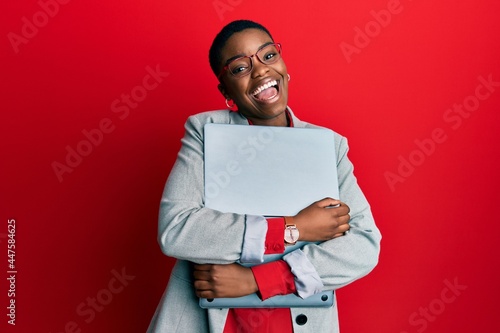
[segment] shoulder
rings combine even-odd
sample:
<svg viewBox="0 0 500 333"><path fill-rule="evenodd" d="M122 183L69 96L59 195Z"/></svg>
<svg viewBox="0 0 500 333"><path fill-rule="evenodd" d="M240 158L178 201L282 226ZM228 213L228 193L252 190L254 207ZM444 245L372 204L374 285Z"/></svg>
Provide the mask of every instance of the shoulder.
<svg viewBox="0 0 500 333"><path fill-rule="evenodd" d="M226 109L227 110L217 110L202 112L188 117L187 123L191 123L202 127L206 124L210 123L233 124L231 123L240 124L248 124L245 118L240 114Z"/></svg>
<svg viewBox="0 0 500 333"><path fill-rule="evenodd" d="M301 128L311 128L327 130L331 132L333 132L332 133L334 137L335 147L337 151L337 152L344 153L348 148L347 138L335 131L327 127L317 125L304 121L303 121L298 118L292 113L294 123L296 127Z"/></svg>
<svg viewBox="0 0 500 333"><path fill-rule="evenodd" d="M185 128L185 138L190 140L192 139L201 142L204 140L204 129L205 125L210 123L225 124L247 124L248 126L248 121L241 114L225 109L227 110L219 110L209 111L203 112L189 116L184 126Z"/></svg>

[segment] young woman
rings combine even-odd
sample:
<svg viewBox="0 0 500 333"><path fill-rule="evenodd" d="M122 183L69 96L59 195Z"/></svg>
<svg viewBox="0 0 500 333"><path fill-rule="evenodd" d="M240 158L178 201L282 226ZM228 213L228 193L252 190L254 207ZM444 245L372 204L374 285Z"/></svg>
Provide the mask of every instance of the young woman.
<svg viewBox="0 0 500 333"><path fill-rule="evenodd" d="M338 332L337 307L316 308L242 309L201 309L198 298L238 297L256 293L263 299L278 295L294 293L304 298L324 290L336 290L368 274L378 262L381 236L374 222L370 208L353 174L353 167L347 156L348 145L345 138L335 133L335 145L340 198L321 198L307 207L299 207L297 216L270 219L260 216L219 212L204 206L204 124L211 123L312 128L318 127L299 120L288 106L288 86L290 77L281 54L281 45L275 42L266 27L252 21L240 20L231 23L224 27L214 40L209 53L210 64L219 81L219 89L231 109L230 102L237 107L237 111L223 110L201 113L188 118L180 152L166 184L161 203L159 222L159 242L164 253L178 259L171 275L168 287L151 322L148 332L179 333L288 332ZM237 261L260 262L265 254L283 252L286 245L283 232L291 225L298 240L313 242L284 256L282 260L256 265L250 268L239 265Z"/></svg>

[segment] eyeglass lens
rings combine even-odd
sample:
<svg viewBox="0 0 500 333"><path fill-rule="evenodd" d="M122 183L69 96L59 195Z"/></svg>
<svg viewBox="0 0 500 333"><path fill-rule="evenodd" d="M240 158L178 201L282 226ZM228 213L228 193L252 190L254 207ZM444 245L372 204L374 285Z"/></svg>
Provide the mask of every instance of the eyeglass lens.
<svg viewBox="0 0 500 333"><path fill-rule="evenodd" d="M236 77L243 76L250 73L252 69L252 61L250 56L247 56L234 59L228 66L229 71ZM261 49L255 54L259 61L265 64L271 64L275 62L280 59L280 50L278 45L274 44L269 44Z"/></svg>

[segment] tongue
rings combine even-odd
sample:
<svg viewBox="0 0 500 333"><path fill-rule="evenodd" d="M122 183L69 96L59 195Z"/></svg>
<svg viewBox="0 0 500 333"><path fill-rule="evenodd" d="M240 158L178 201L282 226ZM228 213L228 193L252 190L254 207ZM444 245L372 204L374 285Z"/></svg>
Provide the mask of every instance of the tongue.
<svg viewBox="0 0 500 333"><path fill-rule="evenodd" d="M270 87L255 95L256 99L261 100L267 100L276 95L277 93L277 89L274 87Z"/></svg>

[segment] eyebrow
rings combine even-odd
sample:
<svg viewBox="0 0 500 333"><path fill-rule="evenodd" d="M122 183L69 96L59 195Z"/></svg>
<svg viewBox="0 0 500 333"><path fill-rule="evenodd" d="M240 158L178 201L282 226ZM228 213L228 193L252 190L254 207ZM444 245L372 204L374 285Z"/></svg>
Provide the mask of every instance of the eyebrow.
<svg viewBox="0 0 500 333"><path fill-rule="evenodd" d="M224 64L224 66L227 66L230 62L234 60L242 57L246 57L248 55L242 54L238 54L228 59ZM267 42L261 45L256 52L257 52L266 46L275 43L272 41L268 42Z"/></svg>

